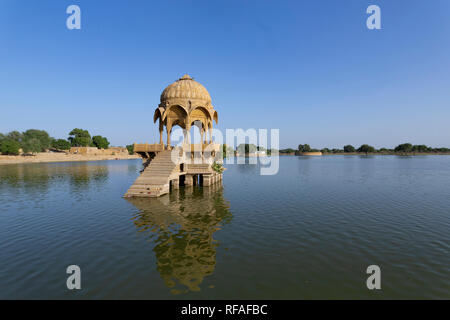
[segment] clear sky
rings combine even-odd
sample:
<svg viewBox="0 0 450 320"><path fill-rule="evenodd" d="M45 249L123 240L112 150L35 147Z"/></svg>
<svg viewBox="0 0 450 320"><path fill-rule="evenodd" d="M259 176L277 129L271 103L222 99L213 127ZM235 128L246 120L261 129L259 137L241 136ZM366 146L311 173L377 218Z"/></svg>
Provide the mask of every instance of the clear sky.
<svg viewBox="0 0 450 320"><path fill-rule="evenodd" d="M135 142L157 142L158 130L152 119L162 90L187 72L208 89L219 114L219 128L280 128L281 147L294 147L305 142L316 148L364 144L391 147L404 142L450 147L450 1L372 0L296 0L292 1L202 0L179 1L101 0L0 0L0 132L33 128L46 130L55 138L66 138L71 129L77 127L108 137L112 145L123 145ZM82 15L82 30L66 29L66 8L72 4L80 5ZM366 26L366 8L372 4L380 5L382 30L368 30Z"/></svg>

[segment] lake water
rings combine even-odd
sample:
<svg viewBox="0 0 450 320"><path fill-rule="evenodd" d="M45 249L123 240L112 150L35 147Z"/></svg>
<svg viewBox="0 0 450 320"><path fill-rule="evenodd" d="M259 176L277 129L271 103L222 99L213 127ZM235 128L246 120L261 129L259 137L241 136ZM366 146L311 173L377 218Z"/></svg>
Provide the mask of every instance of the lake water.
<svg viewBox="0 0 450 320"><path fill-rule="evenodd" d="M141 160L15 165L0 166L0 299L50 299L54 298L139 299L337 299L450 298L450 156L403 157L389 156L362 157L354 156L305 157L280 156L280 172L273 176L260 176L259 165L227 165L222 186L185 188L157 199L126 200L122 196L138 175L141 168ZM80 266L82 274L82 291L69 291L66 287L66 267L73 264ZM378 265L381 269L381 290L369 291L366 286L368 265Z"/></svg>

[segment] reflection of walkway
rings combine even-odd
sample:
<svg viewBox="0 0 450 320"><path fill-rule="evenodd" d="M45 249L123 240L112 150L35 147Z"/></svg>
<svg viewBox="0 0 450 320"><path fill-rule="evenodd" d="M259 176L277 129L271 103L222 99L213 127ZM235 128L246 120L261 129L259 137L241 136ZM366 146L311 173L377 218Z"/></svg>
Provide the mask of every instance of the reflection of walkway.
<svg viewBox="0 0 450 320"><path fill-rule="evenodd" d="M228 203L223 197L222 187L218 184L210 187L200 188L183 188L161 198L135 198L126 199L141 211L136 215L134 222L139 231L148 232L155 243L154 251L157 259L157 269L168 287L172 289L172 293L179 293L186 292L186 288L191 291L199 291L204 278L214 272L216 261L216 249L220 243L213 239L213 234L232 219Z"/></svg>

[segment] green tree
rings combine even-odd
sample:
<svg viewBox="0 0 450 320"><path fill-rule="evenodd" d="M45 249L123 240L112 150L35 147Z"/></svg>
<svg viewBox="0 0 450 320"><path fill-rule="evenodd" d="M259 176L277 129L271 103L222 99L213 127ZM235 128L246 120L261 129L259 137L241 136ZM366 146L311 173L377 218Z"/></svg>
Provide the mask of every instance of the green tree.
<svg viewBox="0 0 450 320"><path fill-rule="evenodd" d="M91 146L92 142L91 137L88 131L86 130L75 128L69 133L69 137L68 139L73 147L84 147Z"/></svg>
<svg viewBox="0 0 450 320"><path fill-rule="evenodd" d="M366 153L366 154L375 152L375 148L372 146L365 144L364 144L360 146L361 147L356 150L361 153Z"/></svg>
<svg viewBox="0 0 450 320"><path fill-rule="evenodd" d="M228 156L233 156L234 152L233 148L230 147L225 144L222 145L222 150L223 158L230 157Z"/></svg>
<svg viewBox="0 0 450 320"><path fill-rule="evenodd" d="M8 140L12 140L18 142L20 144L23 140L23 134L18 131L12 131L8 133L6 137Z"/></svg>
<svg viewBox="0 0 450 320"><path fill-rule="evenodd" d="M0 152L4 155L19 155L20 143L14 140L6 138L7 139L3 139L0 144Z"/></svg>
<svg viewBox="0 0 450 320"><path fill-rule="evenodd" d="M34 151L36 147L36 146L40 145L40 150L31 152L39 152L44 151L50 147L51 143L51 138L47 132L43 130L31 129L29 129L23 133L23 141L22 141L24 149L31 147ZM38 140L39 144L35 141ZM30 151L25 151L28 152Z"/></svg>
<svg viewBox="0 0 450 320"><path fill-rule="evenodd" d="M25 153L37 153L42 151L43 149L42 145L40 140L36 138L32 138L30 139L26 139L22 144L22 148Z"/></svg>
<svg viewBox="0 0 450 320"><path fill-rule="evenodd" d="M412 147L412 151L415 152L424 153L432 151L430 150L432 149L425 145L415 145Z"/></svg>
<svg viewBox="0 0 450 320"><path fill-rule="evenodd" d="M253 144L249 144L245 143L246 144L241 144L237 147L236 151L237 150L239 154L244 154L255 153L257 150L257 146Z"/></svg>
<svg viewBox="0 0 450 320"><path fill-rule="evenodd" d="M53 141L51 146L56 149L59 150L69 150L71 146L70 142L66 140L62 139L58 139Z"/></svg>
<svg viewBox="0 0 450 320"><path fill-rule="evenodd" d="M223 158L226 158L227 156L227 146L228 145L224 144L222 146L222 154Z"/></svg>
<svg viewBox="0 0 450 320"><path fill-rule="evenodd" d="M106 137L103 137L98 135L93 137L92 136L92 141L93 145L99 149L108 149L110 144Z"/></svg>
<svg viewBox="0 0 450 320"><path fill-rule="evenodd" d="M298 147L298 151L302 153L307 152L311 152L311 147L307 144L303 144L305 145L300 144Z"/></svg>
<svg viewBox="0 0 450 320"><path fill-rule="evenodd" d="M406 152L404 153L412 152L413 148L412 144L408 143L405 143L398 146L393 150L396 152Z"/></svg>
<svg viewBox="0 0 450 320"><path fill-rule="evenodd" d="M134 153L134 144L130 144L132 145L127 145L126 147L130 155L133 155Z"/></svg>
<svg viewBox="0 0 450 320"><path fill-rule="evenodd" d="M345 145L343 149L345 153L352 153L356 152L355 146L354 148L352 145Z"/></svg>

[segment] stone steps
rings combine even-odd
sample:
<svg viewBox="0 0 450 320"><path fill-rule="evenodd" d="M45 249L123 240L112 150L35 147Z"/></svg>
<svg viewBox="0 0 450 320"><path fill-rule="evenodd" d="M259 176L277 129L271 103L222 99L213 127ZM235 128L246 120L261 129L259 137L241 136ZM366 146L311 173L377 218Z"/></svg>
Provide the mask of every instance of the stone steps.
<svg viewBox="0 0 450 320"><path fill-rule="evenodd" d="M132 186L128 190L124 197L157 197L169 192L170 184L169 182L172 175L177 169L177 165L172 162L172 158L171 151L168 150L158 153L155 157L136 180Z"/></svg>

